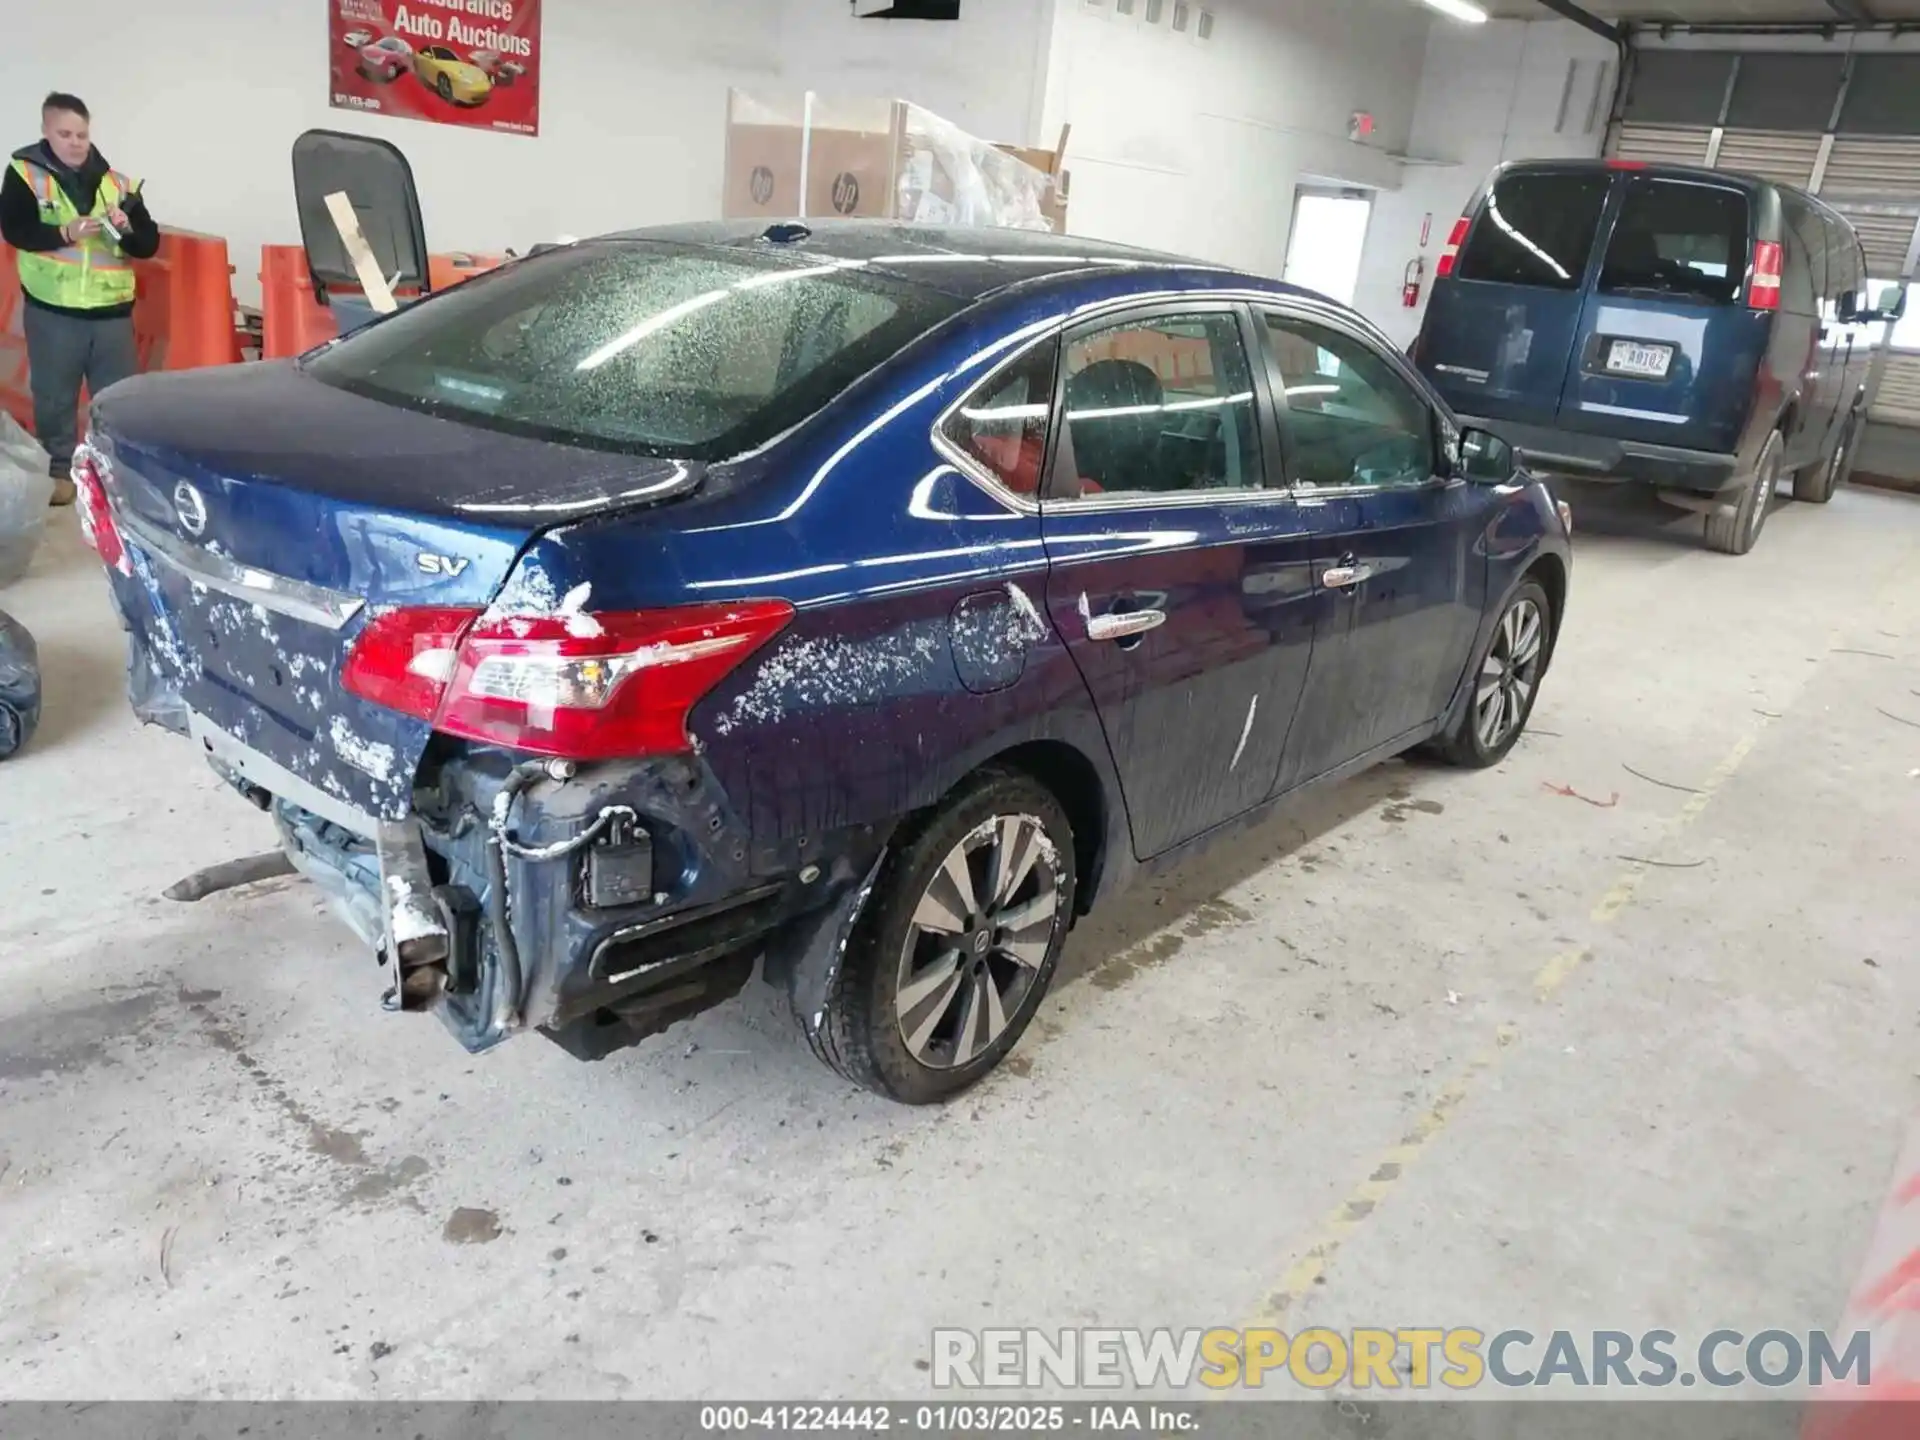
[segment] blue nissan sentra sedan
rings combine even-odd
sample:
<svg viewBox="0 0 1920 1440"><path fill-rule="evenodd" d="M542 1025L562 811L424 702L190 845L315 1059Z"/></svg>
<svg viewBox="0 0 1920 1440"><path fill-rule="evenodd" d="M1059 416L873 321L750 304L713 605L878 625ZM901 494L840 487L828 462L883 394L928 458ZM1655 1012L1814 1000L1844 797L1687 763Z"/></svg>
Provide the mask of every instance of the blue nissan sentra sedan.
<svg viewBox="0 0 1920 1440"><path fill-rule="evenodd" d="M130 697L141 718L178 732L275 823L287 852L384 961L387 1009L434 1009L472 1051L534 1027L586 1059L606 1054L738 993L759 963L820 1057L849 1078L906 1103L944 1099L992 1071L1033 1019L1074 918L1142 873L1168 865L1290 795L1419 746L1466 767L1497 764L1522 734L1553 653L1569 590L1571 518L1494 437L1462 429L1428 385L1365 320L1311 293L1188 260L1062 237L860 223L661 228L557 247L445 292L294 361L135 378L100 395L74 473L130 644Z"/></svg>

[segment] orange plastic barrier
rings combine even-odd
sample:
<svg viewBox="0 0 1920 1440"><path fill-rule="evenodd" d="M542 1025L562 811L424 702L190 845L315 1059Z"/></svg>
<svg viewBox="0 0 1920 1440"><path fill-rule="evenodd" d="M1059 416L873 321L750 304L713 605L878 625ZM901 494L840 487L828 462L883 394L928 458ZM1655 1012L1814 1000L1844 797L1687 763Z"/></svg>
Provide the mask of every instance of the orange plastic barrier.
<svg viewBox="0 0 1920 1440"><path fill-rule="evenodd" d="M507 258L503 255L477 255L461 252L429 255L429 277L431 289L436 292L447 289L463 281L501 266Z"/></svg>
<svg viewBox="0 0 1920 1440"><path fill-rule="evenodd" d="M261 250L262 324L261 359L274 360L299 355L334 337L338 331L331 311L316 301L302 245L265 245Z"/></svg>
<svg viewBox="0 0 1920 1440"><path fill-rule="evenodd" d="M262 359L281 359L299 355L332 338L339 332L331 311L316 301L303 247L295 245L263 245L260 278L262 290ZM444 290L505 263L506 257L459 252L429 255L429 280L433 291ZM398 298L407 299L413 296L403 293Z"/></svg>
<svg viewBox="0 0 1920 1440"><path fill-rule="evenodd" d="M184 369L237 362L242 358L235 330L232 273L225 239L163 227L161 248L151 261L136 261L137 301L134 316L136 346L141 371ZM23 310L14 251L0 242L0 405L29 430L33 428L28 359L23 331ZM87 395L84 385L80 402L83 431Z"/></svg>

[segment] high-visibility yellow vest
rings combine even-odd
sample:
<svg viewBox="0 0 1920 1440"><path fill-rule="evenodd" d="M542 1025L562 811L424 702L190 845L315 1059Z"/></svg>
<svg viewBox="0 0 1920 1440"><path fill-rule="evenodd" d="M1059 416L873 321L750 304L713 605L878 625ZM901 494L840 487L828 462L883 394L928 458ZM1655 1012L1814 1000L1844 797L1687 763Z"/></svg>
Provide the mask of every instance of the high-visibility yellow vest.
<svg viewBox="0 0 1920 1440"><path fill-rule="evenodd" d="M136 279L131 262L105 233L83 236L79 243L44 252L18 251L18 269L21 288L30 296L46 304L73 309L96 309L128 304L135 299ZM27 160L16 158L12 166L36 193L42 221L58 228L82 216L72 200L51 173ZM118 170L109 170L99 185L90 218L104 218L138 187Z"/></svg>

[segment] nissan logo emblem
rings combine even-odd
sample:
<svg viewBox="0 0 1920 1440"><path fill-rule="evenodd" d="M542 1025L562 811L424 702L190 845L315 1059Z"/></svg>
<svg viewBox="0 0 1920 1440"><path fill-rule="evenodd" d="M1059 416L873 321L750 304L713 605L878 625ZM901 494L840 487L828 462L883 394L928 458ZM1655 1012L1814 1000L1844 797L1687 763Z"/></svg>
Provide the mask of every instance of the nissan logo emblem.
<svg viewBox="0 0 1920 1440"><path fill-rule="evenodd" d="M198 490L191 484L183 481L176 486L173 492L173 501L180 524L187 533L196 537L204 533L208 522L208 513L204 499Z"/></svg>

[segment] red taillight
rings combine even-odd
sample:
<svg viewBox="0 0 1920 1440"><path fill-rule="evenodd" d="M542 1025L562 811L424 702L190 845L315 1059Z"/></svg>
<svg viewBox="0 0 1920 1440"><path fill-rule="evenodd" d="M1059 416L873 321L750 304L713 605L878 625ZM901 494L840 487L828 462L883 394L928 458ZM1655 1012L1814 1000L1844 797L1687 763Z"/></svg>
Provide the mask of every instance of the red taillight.
<svg viewBox="0 0 1920 1440"><path fill-rule="evenodd" d="M1607 167L1614 170L1627 171L1636 171L1648 168L1647 162L1636 160L1615 158L1607 161Z"/></svg>
<svg viewBox="0 0 1920 1440"><path fill-rule="evenodd" d="M437 714L457 664L462 636L482 612L476 609L416 608L390 611L371 619L350 651L342 673L342 682L348 690L380 705L431 723Z"/></svg>
<svg viewBox="0 0 1920 1440"><path fill-rule="evenodd" d="M723 677L788 624L794 609L785 601L757 601L632 612L491 617L454 609L398 610L378 617L361 633L343 671L343 684L364 698L428 721L440 732L527 752L588 761L683 752L692 746L686 723L692 709Z"/></svg>
<svg viewBox="0 0 1920 1440"><path fill-rule="evenodd" d="M1457 220L1450 233L1445 250L1439 259L1436 269L1437 278L1446 278L1453 274L1457 265L1459 251L1467 236L1470 226L1470 217L1463 217Z"/></svg>
<svg viewBox="0 0 1920 1440"><path fill-rule="evenodd" d="M1783 268L1783 247L1780 243L1763 241L1755 243L1748 303L1751 309L1762 311L1778 310L1780 303Z"/></svg>
<svg viewBox="0 0 1920 1440"><path fill-rule="evenodd" d="M77 492L80 526L85 542L98 553L104 564L124 575L131 575L131 564L113 517L99 463L90 447L82 443L72 457L70 474Z"/></svg>

